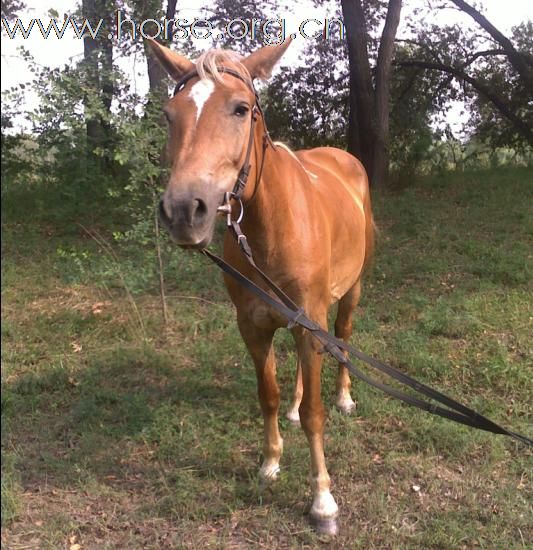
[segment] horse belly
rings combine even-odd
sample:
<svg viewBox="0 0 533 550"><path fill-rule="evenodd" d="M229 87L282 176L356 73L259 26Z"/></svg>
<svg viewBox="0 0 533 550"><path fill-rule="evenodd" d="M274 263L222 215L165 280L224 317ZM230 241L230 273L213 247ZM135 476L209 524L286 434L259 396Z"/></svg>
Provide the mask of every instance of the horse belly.
<svg viewBox="0 0 533 550"><path fill-rule="evenodd" d="M359 279L362 271L364 256L362 261L355 263L351 262L342 272L338 273L336 277L332 277L330 288L330 304L334 304L344 296L354 285Z"/></svg>
<svg viewBox="0 0 533 550"><path fill-rule="evenodd" d="M331 284L330 295L330 305L335 303L346 294L347 291L352 287L355 282L350 279L343 281Z"/></svg>
<svg viewBox="0 0 533 550"><path fill-rule="evenodd" d="M353 223L337 225L332 232L332 252L330 264L330 303L334 303L344 296L360 278L364 266L366 244L365 231L365 219L363 209L356 203L355 207L347 208L345 213L346 219L352 220Z"/></svg>

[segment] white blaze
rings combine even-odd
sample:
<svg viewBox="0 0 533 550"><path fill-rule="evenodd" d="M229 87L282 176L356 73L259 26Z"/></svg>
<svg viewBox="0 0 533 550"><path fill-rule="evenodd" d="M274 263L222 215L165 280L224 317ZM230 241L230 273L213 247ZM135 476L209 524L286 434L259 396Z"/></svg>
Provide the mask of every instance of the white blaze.
<svg viewBox="0 0 533 550"><path fill-rule="evenodd" d="M200 117L203 107L205 103L212 93L215 87L213 81L210 79L202 79L193 85L188 96L195 102L196 107L197 111L196 116L196 121L198 121Z"/></svg>

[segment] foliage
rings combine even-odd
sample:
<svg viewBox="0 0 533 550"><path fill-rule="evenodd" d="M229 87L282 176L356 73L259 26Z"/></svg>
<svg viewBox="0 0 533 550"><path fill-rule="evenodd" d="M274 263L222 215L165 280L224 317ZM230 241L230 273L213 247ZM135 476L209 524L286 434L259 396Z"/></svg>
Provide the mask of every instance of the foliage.
<svg viewBox="0 0 533 550"><path fill-rule="evenodd" d="M136 115L137 106L136 102L124 107L117 117L117 124L118 144L115 159L119 164L126 167L128 171L128 180L124 190L128 198L124 207L130 211L132 219L137 224L150 217L144 208L152 209L153 205L151 201L147 207L147 198L152 198L153 193L158 193L166 171L164 165L160 162L167 136L166 129L161 123L161 105L150 100L146 103L143 115Z"/></svg>
<svg viewBox="0 0 533 550"><path fill-rule="evenodd" d="M404 178L408 178L419 172L424 164L431 161L431 151L433 147L438 146L441 136L440 132L435 129L435 124L443 119L450 100L456 99L455 93L449 82L439 74L415 68L400 68L395 64L391 87L391 135L390 150L392 170ZM413 46L407 42L400 41L396 48L395 56L397 63L409 58L413 55Z"/></svg>
<svg viewBox="0 0 533 550"><path fill-rule="evenodd" d="M397 66L410 71L416 69L423 79L431 79L434 83L428 90L429 95L434 96L445 107L447 100L462 99L466 104L471 117L465 131L465 137L484 141L493 148L507 146L523 151L533 145L533 110L530 105L533 76L533 23L525 22L514 28L509 39L496 31L492 32L491 23L483 19L484 25L481 30L465 25L438 25L430 23L420 27L419 17L422 12L418 10L415 18L409 22L410 33L416 38L406 40L407 45L396 60ZM526 69L520 73L514 57L522 59ZM432 17L430 12L425 14L426 19Z"/></svg>
<svg viewBox="0 0 533 550"><path fill-rule="evenodd" d="M267 43L261 29L261 25L254 25L252 33L252 21L259 20L264 21L275 16L280 4L275 0L263 0L259 2L251 0L216 0L211 8L207 9L207 18L216 29L213 42L214 47L231 49L244 54L248 53ZM274 34L279 30L279 26L272 25L268 35ZM233 25L229 24L234 21Z"/></svg>
<svg viewBox="0 0 533 550"><path fill-rule="evenodd" d="M517 113L520 118L528 127L533 127L533 111L532 98L533 90L527 88L524 82L517 77L516 73L505 59L490 56L477 70L477 78L484 78L487 87L504 99L511 111ZM489 101L481 95L476 95L473 100L469 125L470 133L493 147L510 146L522 151L531 146L501 112ZM528 21L514 27L510 38L522 54L530 57L533 66L533 21Z"/></svg>
<svg viewBox="0 0 533 550"><path fill-rule="evenodd" d="M2 182L8 180L12 182L33 176L33 168L27 161L27 157L31 150L36 148L34 140L29 137L24 136L22 133L14 131L14 123L22 114L20 108L26 85L22 84L21 86L12 88L2 93L1 130L0 145L1 157L0 170L1 168Z"/></svg>
<svg viewBox="0 0 533 550"><path fill-rule="evenodd" d="M158 220L158 204L165 180L168 175L163 158L163 152L167 137L165 129L161 123L161 105L156 96L152 96L146 104L143 115L139 118L133 111L128 114L122 112L118 119L121 124L117 127L120 136L115 161L128 168L128 176L123 195L125 199L121 208L131 221L128 230L114 233L114 239L119 242L125 240L133 246L139 246L145 249L151 268L150 273L153 278L158 274L163 278L162 250L168 252L169 244L168 236L160 234ZM160 291L164 294L164 287Z"/></svg>
<svg viewBox="0 0 533 550"><path fill-rule="evenodd" d="M348 109L347 84L347 67L345 59L345 44L337 37L327 41L323 40L311 41L303 56L303 62L297 66L284 69L270 81L264 95L266 107L265 112L269 130L276 139L289 142L294 148L307 148L321 145L344 146L346 130L345 125Z"/></svg>
<svg viewBox="0 0 533 550"><path fill-rule="evenodd" d="M21 12L26 9L25 3L20 0L1 0L1 17L11 21L18 17Z"/></svg>

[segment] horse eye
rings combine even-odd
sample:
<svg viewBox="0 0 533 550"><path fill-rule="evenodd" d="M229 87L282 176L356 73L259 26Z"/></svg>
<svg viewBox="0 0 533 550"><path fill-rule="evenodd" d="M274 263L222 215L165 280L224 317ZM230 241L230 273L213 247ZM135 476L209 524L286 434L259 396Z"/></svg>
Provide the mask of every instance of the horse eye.
<svg viewBox="0 0 533 550"><path fill-rule="evenodd" d="M249 107L245 105L240 105L236 107L234 111L234 115L238 117L244 117L249 110Z"/></svg>

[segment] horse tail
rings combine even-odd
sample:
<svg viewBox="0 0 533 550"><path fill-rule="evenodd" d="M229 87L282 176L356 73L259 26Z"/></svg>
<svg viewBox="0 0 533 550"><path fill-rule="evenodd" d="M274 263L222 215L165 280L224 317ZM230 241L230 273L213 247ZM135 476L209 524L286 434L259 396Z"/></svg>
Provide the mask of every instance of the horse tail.
<svg viewBox="0 0 533 550"><path fill-rule="evenodd" d="M371 266L375 248L375 239L378 229L374 219L371 205L370 190L368 188L363 204L365 219L365 254L363 268L364 271L370 266Z"/></svg>

